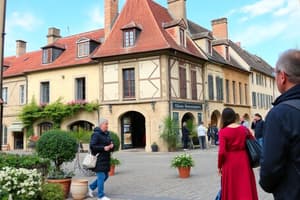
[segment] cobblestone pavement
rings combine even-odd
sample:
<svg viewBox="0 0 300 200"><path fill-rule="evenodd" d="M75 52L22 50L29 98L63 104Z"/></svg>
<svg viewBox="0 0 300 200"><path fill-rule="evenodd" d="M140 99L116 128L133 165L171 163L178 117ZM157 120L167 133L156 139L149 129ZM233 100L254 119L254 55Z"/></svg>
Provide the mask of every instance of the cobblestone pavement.
<svg viewBox="0 0 300 200"><path fill-rule="evenodd" d="M120 159L122 164L116 168L116 174L108 179L105 185L105 194L113 200L214 200L220 184L220 179L217 173L217 148L214 147L204 151L198 149L187 151L192 154L192 155L195 160L195 167L192 168L190 177L186 179L182 179L178 177L177 169L171 168L170 163L173 157L182 152L161 153L163 152L149 153L140 150L121 151L113 154L114 156ZM260 200L270 200L274 198L270 195L262 191L258 184L257 184ZM93 176L85 176L76 169L76 176L73 178L84 178L91 181L96 178ZM64 167L73 169L75 163L71 163ZM258 181L258 169L255 169L256 179ZM84 157L85 153L80 153L80 161ZM97 198L86 198L90 200ZM94 193L96 196L96 191Z"/></svg>

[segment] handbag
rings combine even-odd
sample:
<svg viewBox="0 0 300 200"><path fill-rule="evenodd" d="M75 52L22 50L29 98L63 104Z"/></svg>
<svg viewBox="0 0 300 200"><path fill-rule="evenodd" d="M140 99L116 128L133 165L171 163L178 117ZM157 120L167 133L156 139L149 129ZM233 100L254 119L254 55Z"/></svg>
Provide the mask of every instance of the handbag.
<svg viewBox="0 0 300 200"><path fill-rule="evenodd" d="M89 168L87 169L95 168L96 166L97 158L99 154L93 155L90 151L84 158L82 164L84 168Z"/></svg>
<svg viewBox="0 0 300 200"><path fill-rule="evenodd" d="M262 152L262 148L259 143L258 143L256 139L252 138L248 138L247 140L246 138L246 148L248 155L251 167L254 168L258 167L260 164L260 159Z"/></svg>

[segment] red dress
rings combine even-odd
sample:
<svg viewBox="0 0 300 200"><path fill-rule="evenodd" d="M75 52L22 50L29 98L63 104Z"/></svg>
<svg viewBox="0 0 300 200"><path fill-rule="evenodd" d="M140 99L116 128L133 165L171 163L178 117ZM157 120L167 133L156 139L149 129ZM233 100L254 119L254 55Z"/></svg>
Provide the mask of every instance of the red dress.
<svg viewBox="0 0 300 200"><path fill-rule="evenodd" d="M220 130L219 137L218 168L222 170L221 187L222 196L222 200L258 200L256 185L254 174L249 162L248 156L245 147L245 143L247 135L247 129L242 126L235 127L237 128L226 127Z"/></svg>

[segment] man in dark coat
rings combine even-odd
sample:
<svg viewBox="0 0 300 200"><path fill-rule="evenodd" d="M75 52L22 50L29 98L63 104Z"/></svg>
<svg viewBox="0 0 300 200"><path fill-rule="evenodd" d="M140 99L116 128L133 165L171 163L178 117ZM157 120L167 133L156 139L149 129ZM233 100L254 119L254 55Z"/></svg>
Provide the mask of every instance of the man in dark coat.
<svg viewBox="0 0 300 200"><path fill-rule="evenodd" d="M186 122L183 122L182 132L182 136L183 146L184 150L187 150L188 146L188 143L190 139L189 138L189 131L187 127L186 126Z"/></svg>
<svg viewBox="0 0 300 200"><path fill-rule="evenodd" d="M258 141L261 146L263 145L263 132L264 122L261 115L258 113L257 112L254 116L254 127L255 137L257 141Z"/></svg>
<svg viewBox="0 0 300 200"><path fill-rule="evenodd" d="M260 179L259 183L264 190L273 194L275 200L300 200L300 125L299 121L300 117L300 112L299 108L300 102L300 50L288 50L282 54L277 62L275 70L277 87L281 94L273 103L274 107L270 111L265 119L264 132L264 137L263 154L261 160ZM293 105L288 105L287 103L292 101L297 102Z"/></svg>
<svg viewBox="0 0 300 200"><path fill-rule="evenodd" d="M99 122L99 127L96 127L91 137L90 146L91 152L94 156L98 154L96 165L96 167L92 170L96 172L97 178L94 182L89 185L89 191L88 195L93 198L93 190L95 190L98 186L98 200L110 200L109 198L105 196L104 191L104 183L107 179L108 177L108 173L110 169L110 153L113 151L114 145L109 135L108 128L108 121L105 119L101 118Z"/></svg>

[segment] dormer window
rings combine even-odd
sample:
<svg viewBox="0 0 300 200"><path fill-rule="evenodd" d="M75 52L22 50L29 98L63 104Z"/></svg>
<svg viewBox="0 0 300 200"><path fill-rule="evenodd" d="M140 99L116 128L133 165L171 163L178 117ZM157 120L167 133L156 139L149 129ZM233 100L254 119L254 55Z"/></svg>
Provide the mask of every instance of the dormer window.
<svg viewBox="0 0 300 200"><path fill-rule="evenodd" d="M45 64L51 63L55 61L61 54L64 50L65 50L63 46L58 44L51 44L53 45L49 45L42 48L43 53L42 56L42 63Z"/></svg>
<svg viewBox="0 0 300 200"><path fill-rule="evenodd" d="M180 45L185 47L185 33L183 29L181 28L179 29L180 39Z"/></svg>
<svg viewBox="0 0 300 200"><path fill-rule="evenodd" d="M210 39L207 39L206 42L207 53L210 55L212 55L212 43Z"/></svg>
<svg viewBox="0 0 300 200"><path fill-rule="evenodd" d="M142 29L141 28L141 27L134 22L131 22L131 23L125 26L121 29L123 32L123 47L131 47L135 46L137 39Z"/></svg>
<svg viewBox="0 0 300 200"><path fill-rule="evenodd" d="M227 46L225 46L225 52L226 60L229 61L230 60L229 53L229 47Z"/></svg>
<svg viewBox="0 0 300 200"><path fill-rule="evenodd" d="M82 38L77 41L77 57L79 58L86 57L90 55L90 53L92 53L99 44L99 42L97 41L92 40L88 38Z"/></svg>

